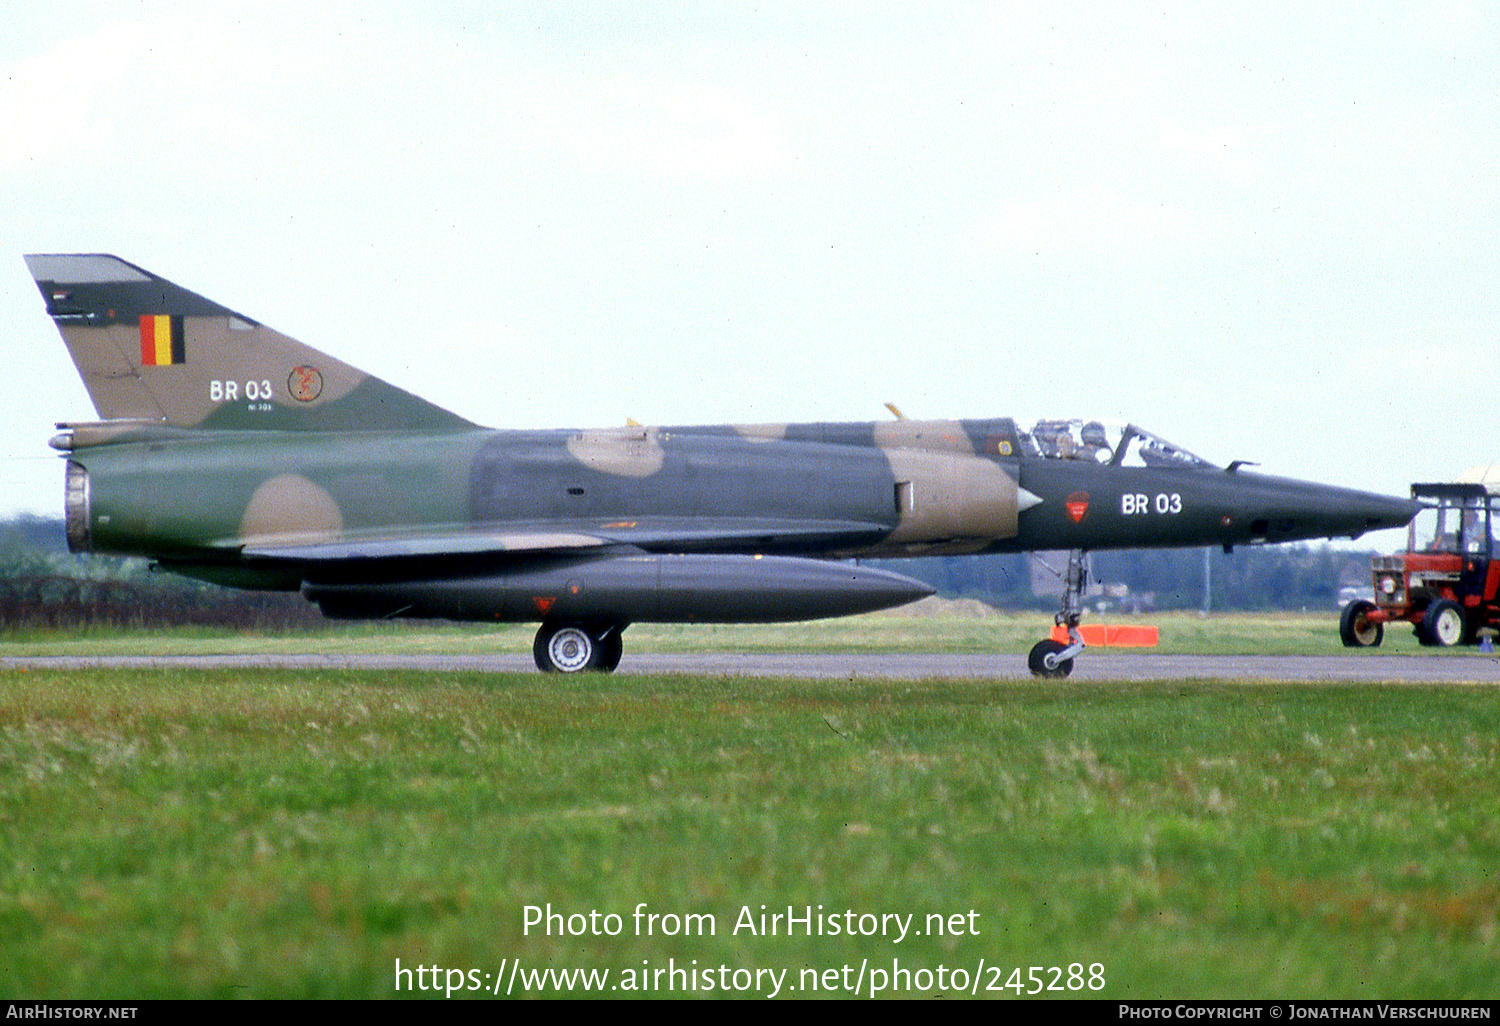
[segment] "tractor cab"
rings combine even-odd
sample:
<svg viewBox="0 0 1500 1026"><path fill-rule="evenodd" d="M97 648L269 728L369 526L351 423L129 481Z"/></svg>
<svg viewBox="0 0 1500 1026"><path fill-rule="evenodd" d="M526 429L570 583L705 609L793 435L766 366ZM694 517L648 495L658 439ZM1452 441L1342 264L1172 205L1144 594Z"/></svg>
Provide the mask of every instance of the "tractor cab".
<svg viewBox="0 0 1500 1026"><path fill-rule="evenodd" d="M1412 487L1413 497L1424 503L1424 508L1412 521L1408 548L1411 553L1429 553L1481 558L1487 560L1491 557L1494 541L1492 518L1496 509L1500 509L1500 496L1493 496L1481 484L1420 484Z"/></svg>

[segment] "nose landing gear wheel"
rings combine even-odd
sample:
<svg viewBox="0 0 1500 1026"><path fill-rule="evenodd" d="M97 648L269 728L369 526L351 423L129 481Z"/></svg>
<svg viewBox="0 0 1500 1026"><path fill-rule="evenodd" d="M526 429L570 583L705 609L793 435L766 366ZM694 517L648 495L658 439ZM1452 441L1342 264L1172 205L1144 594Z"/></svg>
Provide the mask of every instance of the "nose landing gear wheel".
<svg viewBox="0 0 1500 1026"><path fill-rule="evenodd" d="M1040 678L1055 679L1065 678L1070 674L1073 667L1074 658L1056 659L1057 654L1069 647L1051 639L1044 639L1036 644L1031 650L1028 659L1028 666L1033 675Z"/></svg>

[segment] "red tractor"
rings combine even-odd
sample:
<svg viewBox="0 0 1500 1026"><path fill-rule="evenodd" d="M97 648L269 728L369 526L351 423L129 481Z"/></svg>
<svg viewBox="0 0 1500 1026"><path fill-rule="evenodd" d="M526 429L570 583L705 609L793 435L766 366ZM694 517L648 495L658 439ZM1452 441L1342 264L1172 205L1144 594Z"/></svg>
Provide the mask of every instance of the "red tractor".
<svg viewBox="0 0 1500 1026"><path fill-rule="evenodd" d="M1403 621L1413 623L1418 640L1424 645L1445 647L1478 642L1480 631L1500 629L1500 560L1496 558L1492 520L1500 520L1500 496L1478 483L1413 484L1411 494L1427 505L1410 524L1407 551L1399 555L1374 557L1372 564L1375 602L1361 599L1347 603L1340 618L1340 636L1346 647L1369 647L1381 644L1385 622Z"/></svg>

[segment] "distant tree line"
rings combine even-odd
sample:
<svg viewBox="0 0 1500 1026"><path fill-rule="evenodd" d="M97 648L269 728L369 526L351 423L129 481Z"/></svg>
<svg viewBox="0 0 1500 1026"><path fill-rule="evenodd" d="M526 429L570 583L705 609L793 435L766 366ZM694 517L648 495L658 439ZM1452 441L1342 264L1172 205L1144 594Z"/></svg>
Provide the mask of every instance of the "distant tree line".
<svg viewBox="0 0 1500 1026"><path fill-rule="evenodd" d="M1284 545L1280 546L1242 546L1227 554L1218 549L1207 550L1210 607L1214 610L1329 610L1337 607L1340 589L1346 585L1369 586L1372 551L1336 549L1329 546ZM879 561L881 565L930 583L944 596L975 598L1003 608L1055 608L1062 594L1061 578L1035 564L1039 558L1059 574L1066 569L1066 553L1034 555L1020 554ZM1198 609L1204 606L1205 550L1197 549L1107 551L1091 554L1093 579L1107 587L1107 594L1093 598L1123 609Z"/></svg>
<svg viewBox="0 0 1500 1026"><path fill-rule="evenodd" d="M240 591L154 571L146 560L68 553L61 520L23 515L0 523L0 630L61 629L95 625L145 629L194 625L269 630L309 628L326 622L317 608L294 593ZM1371 552L1305 546L1240 547L1231 554L1210 550L1211 607L1215 610L1334 609L1341 586L1368 582ZM1061 582L1026 554L872 561L930 583L946 598L974 598L1001 608L1054 608L1061 595ZM1090 598L1118 609L1197 609L1204 603L1204 549L1104 551L1093 556L1094 578L1110 587L1107 594ZM1040 556L1060 573L1066 566L1065 553Z"/></svg>
<svg viewBox="0 0 1500 1026"><path fill-rule="evenodd" d="M68 553L62 520L27 516L0 522L0 630L63 629L91 626L146 628L201 626L278 630L307 627L325 622L318 609L294 593L248 592L227 589L170 574L154 572L146 560Z"/></svg>

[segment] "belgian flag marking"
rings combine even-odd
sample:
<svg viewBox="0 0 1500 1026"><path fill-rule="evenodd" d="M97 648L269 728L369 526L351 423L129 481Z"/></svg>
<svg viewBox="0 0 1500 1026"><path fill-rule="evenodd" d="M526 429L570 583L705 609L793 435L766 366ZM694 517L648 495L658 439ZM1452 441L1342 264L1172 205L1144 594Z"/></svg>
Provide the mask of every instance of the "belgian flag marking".
<svg viewBox="0 0 1500 1026"><path fill-rule="evenodd" d="M185 364L185 341L184 318L179 315L141 315L140 320L140 340L141 360L142 366L159 366Z"/></svg>

